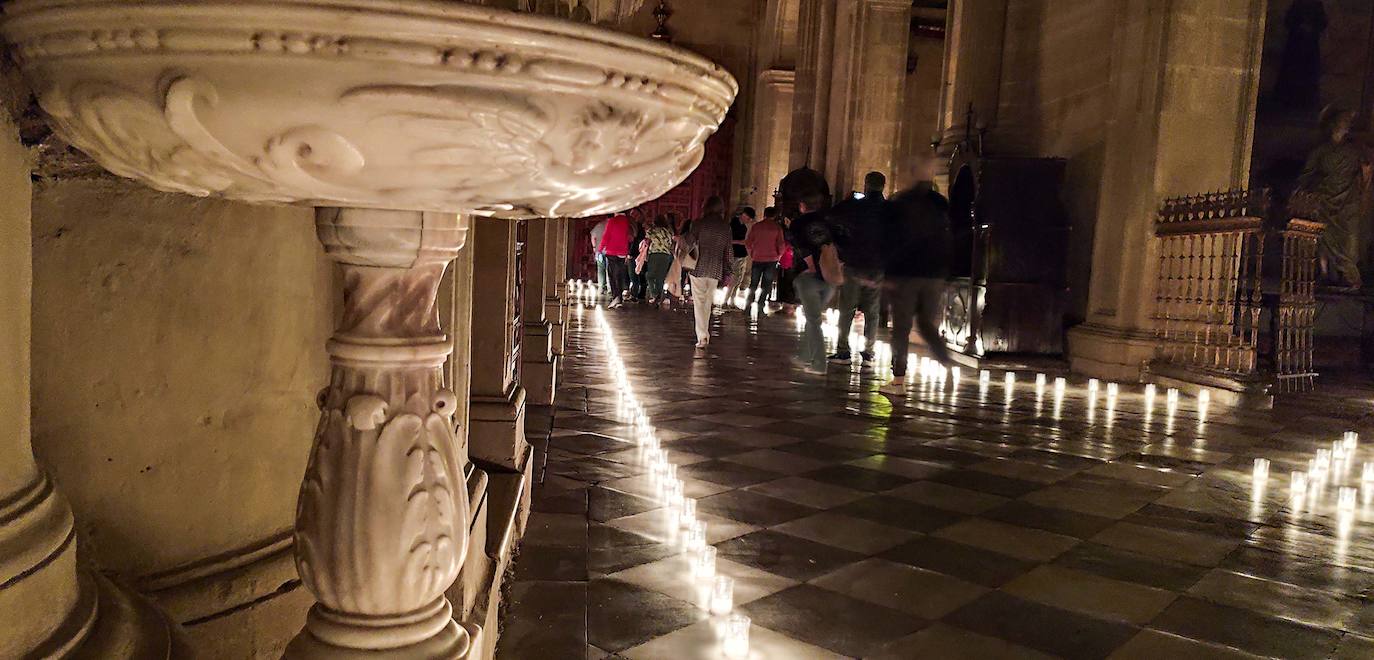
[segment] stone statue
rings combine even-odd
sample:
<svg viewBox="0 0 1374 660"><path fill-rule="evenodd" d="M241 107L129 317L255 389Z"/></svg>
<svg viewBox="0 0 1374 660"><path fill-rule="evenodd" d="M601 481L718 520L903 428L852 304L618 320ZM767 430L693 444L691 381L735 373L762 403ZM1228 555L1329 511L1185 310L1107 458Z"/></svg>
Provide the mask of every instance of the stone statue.
<svg viewBox="0 0 1374 660"><path fill-rule="evenodd" d="M1357 288L1362 284L1358 263L1365 214L1363 205L1368 178L1368 163L1362 150L1348 139L1355 114L1350 111L1331 106L1322 112L1321 125L1326 141L1311 152L1298 182L1298 190L1313 195L1318 204L1317 219L1326 225L1318 243L1319 275L1323 284L1347 288Z"/></svg>

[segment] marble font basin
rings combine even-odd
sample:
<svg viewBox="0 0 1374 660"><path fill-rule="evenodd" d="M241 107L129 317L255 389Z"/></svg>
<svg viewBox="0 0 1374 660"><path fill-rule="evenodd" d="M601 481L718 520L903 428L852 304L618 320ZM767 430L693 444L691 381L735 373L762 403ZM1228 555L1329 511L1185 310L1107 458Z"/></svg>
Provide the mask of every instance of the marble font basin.
<svg viewBox="0 0 1374 660"><path fill-rule="evenodd" d="M473 213L509 218L593 215L628 208L667 192L698 166L706 138L719 126L738 88L729 74L700 56L670 46L570 22L434 0L13 0L5 4L1 30L59 134L113 172L162 190L264 203Z"/></svg>

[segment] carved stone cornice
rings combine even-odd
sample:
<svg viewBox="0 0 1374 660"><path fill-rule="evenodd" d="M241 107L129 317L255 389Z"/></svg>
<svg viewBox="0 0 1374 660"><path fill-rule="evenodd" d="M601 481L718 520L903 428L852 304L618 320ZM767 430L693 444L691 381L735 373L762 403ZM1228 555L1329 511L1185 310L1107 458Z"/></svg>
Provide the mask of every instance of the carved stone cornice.
<svg viewBox="0 0 1374 660"><path fill-rule="evenodd" d="M160 190L261 202L372 208L470 212L501 217L582 216L633 206L673 188L699 164L705 140L721 122L738 88L731 76L704 58L669 46L565 21L429 0L336 0L159 2L114 0L16 0L8 4L0 29L59 135L118 175L139 179Z"/></svg>

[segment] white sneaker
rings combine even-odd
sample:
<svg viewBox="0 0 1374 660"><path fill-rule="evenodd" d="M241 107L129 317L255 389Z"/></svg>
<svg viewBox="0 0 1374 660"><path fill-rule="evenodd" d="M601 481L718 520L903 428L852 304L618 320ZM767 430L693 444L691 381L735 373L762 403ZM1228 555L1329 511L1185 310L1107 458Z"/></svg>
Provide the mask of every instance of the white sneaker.
<svg viewBox="0 0 1374 660"><path fill-rule="evenodd" d="M900 396L906 394L904 378L897 377L879 388L879 391L884 394Z"/></svg>

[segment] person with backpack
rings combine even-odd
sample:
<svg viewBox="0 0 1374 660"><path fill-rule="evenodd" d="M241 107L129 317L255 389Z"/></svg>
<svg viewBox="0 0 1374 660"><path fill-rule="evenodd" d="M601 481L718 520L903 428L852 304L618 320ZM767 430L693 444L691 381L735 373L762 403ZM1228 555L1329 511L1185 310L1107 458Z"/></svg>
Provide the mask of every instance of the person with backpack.
<svg viewBox="0 0 1374 660"><path fill-rule="evenodd" d="M899 395L904 392L909 338L913 324L936 360L945 365L952 365L949 350L938 328L946 285L951 266L953 241L949 213L949 202L933 186L934 156L924 159L918 172L921 183L896 195L891 201L891 212L887 218L884 240L886 246L884 274L892 321L892 380L879 390L887 394Z"/></svg>
<svg viewBox="0 0 1374 660"><path fill-rule="evenodd" d="M843 282L834 239L825 208L827 196L818 190L807 192L798 199L799 216L791 224L790 232L793 255L794 289L802 304L805 323L798 351L797 358L808 373L822 375L826 373L827 358L822 327L824 311L837 285Z"/></svg>

